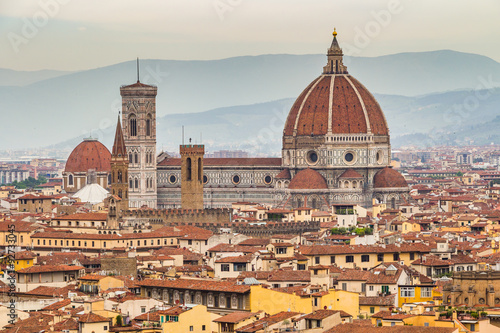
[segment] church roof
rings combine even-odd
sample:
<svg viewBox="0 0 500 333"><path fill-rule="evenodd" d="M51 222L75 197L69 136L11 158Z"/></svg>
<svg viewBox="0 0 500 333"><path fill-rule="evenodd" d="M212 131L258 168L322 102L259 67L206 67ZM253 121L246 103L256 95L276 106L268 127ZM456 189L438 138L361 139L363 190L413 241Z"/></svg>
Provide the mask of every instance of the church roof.
<svg viewBox="0 0 500 333"><path fill-rule="evenodd" d="M78 198L83 202L87 202L93 204L101 203L104 199L108 196L109 192L99 185L100 184L88 184L81 189L72 196Z"/></svg>
<svg viewBox="0 0 500 333"><path fill-rule="evenodd" d="M296 100L289 113L284 128L284 136L314 136L332 134L363 134L388 135L388 127L382 110L372 94L358 81L347 73L346 67L342 64L343 54L336 37L336 31L327 55L328 61L323 73L306 87Z"/></svg>
<svg viewBox="0 0 500 333"><path fill-rule="evenodd" d="M290 183L288 187L290 189L327 189L328 187L326 181L322 175L313 169L308 168L298 172L293 178Z"/></svg>
<svg viewBox="0 0 500 333"><path fill-rule="evenodd" d="M111 170L110 159L111 161L111 155L108 149L96 139L92 138L87 138L74 149L68 158L65 168L65 172L86 172L91 169L92 169L98 172L110 172Z"/></svg>
<svg viewBox="0 0 500 333"><path fill-rule="evenodd" d="M379 171L375 174L373 184L374 182L374 188L405 188L409 186L403 176L397 171L389 167L385 167L385 168Z"/></svg>
<svg viewBox="0 0 500 333"><path fill-rule="evenodd" d="M274 178L279 179L291 179L291 175L289 169L285 169L283 170Z"/></svg>
<svg viewBox="0 0 500 333"><path fill-rule="evenodd" d="M142 83L138 80L136 83L128 85L122 86L122 88L153 88L156 86L150 85L149 85Z"/></svg>
<svg viewBox="0 0 500 333"><path fill-rule="evenodd" d="M281 167L281 158L204 158L203 163L205 167L212 166L262 166L269 167L274 166ZM181 166L181 158L168 158L157 164L160 166Z"/></svg>
<svg viewBox="0 0 500 333"><path fill-rule="evenodd" d="M364 177L355 170L351 169L348 169L342 173L339 177L340 178L362 178Z"/></svg>
<svg viewBox="0 0 500 333"><path fill-rule="evenodd" d="M122 128L120 121L120 117L118 116L117 124L116 128L114 144L112 150L112 155L114 156L118 156L122 157L127 155L126 152L126 148L123 135Z"/></svg>

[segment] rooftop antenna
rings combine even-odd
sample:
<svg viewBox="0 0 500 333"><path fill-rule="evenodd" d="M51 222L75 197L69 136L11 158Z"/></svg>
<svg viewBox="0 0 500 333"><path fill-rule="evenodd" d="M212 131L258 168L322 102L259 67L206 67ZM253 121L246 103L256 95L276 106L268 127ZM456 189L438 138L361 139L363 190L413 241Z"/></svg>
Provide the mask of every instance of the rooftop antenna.
<svg viewBox="0 0 500 333"><path fill-rule="evenodd" d="M203 141L202 140L202 132L200 132L200 143L201 145Z"/></svg>
<svg viewBox="0 0 500 333"><path fill-rule="evenodd" d="M182 145L184 145L184 126L182 126Z"/></svg>
<svg viewBox="0 0 500 333"><path fill-rule="evenodd" d="M139 74L139 59L137 56L137 80L138 84L140 82L139 77L140 77Z"/></svg>

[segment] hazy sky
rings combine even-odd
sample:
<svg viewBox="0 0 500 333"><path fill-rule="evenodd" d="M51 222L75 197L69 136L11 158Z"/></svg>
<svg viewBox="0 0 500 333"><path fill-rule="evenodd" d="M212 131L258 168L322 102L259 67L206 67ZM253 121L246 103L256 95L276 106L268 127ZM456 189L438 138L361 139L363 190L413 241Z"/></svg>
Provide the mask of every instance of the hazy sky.
<svg viewBox="0 0 500 333"><path fill-rule="evenodd" d="M337 28L339 41L346 54L362 56L374 56L394 53L446 49L482 54L500 61L500 0L471 1L467 0L208 0L0 0L0 67L21 70L55 69L62 70L80 70L104 66L140 57L160 59L215 59L241 55L252 55L276 53L306 54L313 53L324 53L330 42L333 28Z"/></svg>

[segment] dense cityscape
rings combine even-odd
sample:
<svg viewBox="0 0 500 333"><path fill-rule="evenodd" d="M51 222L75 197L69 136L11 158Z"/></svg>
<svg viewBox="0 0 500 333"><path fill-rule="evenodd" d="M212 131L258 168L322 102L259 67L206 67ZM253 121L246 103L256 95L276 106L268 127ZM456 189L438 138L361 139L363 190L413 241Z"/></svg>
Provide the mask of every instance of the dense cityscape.
<svg viewBox="0 0 500 333"><path fill-rule="evenodd" d="M218 149L218 145L184 135L184 126L175 151L163 149L157 111L157 98L166 92L141 77L139 58L130 72L137 72L137 79L112 88L120 95L118 116L113 121L113 144L109 147L91 133L69 148L63 146L0 151L0 241L2 261L0 273L0 333L99 333L112 332L149 333L220 332L247 333L290 332L317 333L412 332L419 333L500 332L500 144L479 145L468 139L468 145L446 145L439 142L392 145L388 119L374 94L349 72L356 65L345 61L341 35L334 28L323 61L312 82L304 82L284 121L279 155L264 156L240 149Z"/></svg>

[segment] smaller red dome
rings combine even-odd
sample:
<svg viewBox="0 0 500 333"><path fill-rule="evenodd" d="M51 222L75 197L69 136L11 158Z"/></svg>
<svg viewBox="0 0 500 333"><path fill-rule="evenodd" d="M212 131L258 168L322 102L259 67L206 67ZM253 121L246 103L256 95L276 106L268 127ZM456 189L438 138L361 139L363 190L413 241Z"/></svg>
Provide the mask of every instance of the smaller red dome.
<svg viewBox="0 0 500 333"><path fill-rule="evenodd" d="M328 189L327 183L323 176L319 173L312 169L308 168L298 172L293 178L290 183L288 187L290 189Z"/></svg>
<svg viewBox="0 0 500 333"><path fill-rule="evenodd" d="M374 177L374 188L404 188L409 186L403 176L397 171L389 167L385 167L385 168L377 172Z"/></svg>
<svg viewBox="0 0 500 333"><path fill-rule="evenodd" d="M86 139L78 145L72 152L68 158L65 168L65 172L69 172L73 173L78 172L86 172L91 169L92 169L98 172L111 172L111 154L107 148L101 143L95 139Z"/></svg>
<svg viewBox="0 0 500 333"><path fill-rule="evenodd" d="M340 178L363 178L363 176L355 170L351 169L348 169L342 173L339 177Z"/></svg>

